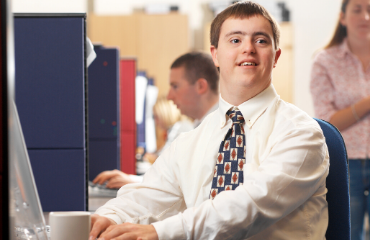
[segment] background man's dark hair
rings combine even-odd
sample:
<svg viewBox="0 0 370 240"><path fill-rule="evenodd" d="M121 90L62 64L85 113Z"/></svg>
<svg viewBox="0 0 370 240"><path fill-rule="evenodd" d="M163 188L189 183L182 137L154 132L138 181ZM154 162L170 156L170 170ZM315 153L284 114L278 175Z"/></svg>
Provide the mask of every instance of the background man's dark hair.
<svg viewBox="0 0 370 240"><path fill-rule="evenodd" d="M211 55L203 52L191 52L183 55L176 59L171 65L171 69L175 68L184 67L185 71L185 76L188 81L193 85L198 79L203 78L206 80L210 88L213 93L218 94L218 87L219 75L218 71L213 62Z"/></svg>

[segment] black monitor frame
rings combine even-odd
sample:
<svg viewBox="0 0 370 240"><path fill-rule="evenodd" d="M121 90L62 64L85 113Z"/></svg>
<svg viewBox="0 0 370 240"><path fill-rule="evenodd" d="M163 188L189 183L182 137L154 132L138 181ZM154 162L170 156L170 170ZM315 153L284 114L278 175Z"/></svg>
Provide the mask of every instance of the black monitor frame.
<svg viewBox="0 0 370 240"><path fill-rule="evenodd" d="M9 6L7 0L2 0L0 12L1 12L1 39L0 37L1 45L0 51L1 59L0 69L1 75L1 83L0 88L1 94L1 98L0 102L1 106L1 119L0 117L1 125L0 133L1 137L1 144L0 148L1 156L1 168L1 194L0 198L1 204L1 214L0 227L1 239L10 239L9 207L9 162L9 155L8 132L8 88L8 58L7 60L8 55L7 51L8 45L8 21L9 16L8 15L12 13L8 10Z"/></svg>

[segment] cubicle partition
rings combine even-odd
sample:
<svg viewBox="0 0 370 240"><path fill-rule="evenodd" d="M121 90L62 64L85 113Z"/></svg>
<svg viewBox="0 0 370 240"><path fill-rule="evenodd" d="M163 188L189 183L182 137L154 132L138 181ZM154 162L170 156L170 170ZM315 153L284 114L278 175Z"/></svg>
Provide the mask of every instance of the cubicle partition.
<svg viewBox="0 0 370 240"><path fill-rule="evenodd" d="M126 173L131 174L136 174L136 161L135 157L136 141L136 133L135 110L135 89L136 67L136 59L132 58L122 58L120 61L120 128L121 150L121 170Z"/></svg>
<svg viewBox="0 0 370 240"><path fill-rule="evenodd" d="M85 46L86 36L85 32L86 18L85 14L76 14L15 14L14 19L15 59L16 73L15 88L16 102L36 184L38 190L43 211L72 211L76 210L83 211L88 209L87 202L87 137L86 124L87 112L85 95L86 85L86 65Z"/></svg>
<svg viewBox="0 0 370 240"><path fill-rule="evenodd" d="M120 143L119 104L119 51L115 48L106 48L100 45L95 45L94 50L97 56L93 62L88 68L89 83L88 85L89 127L89 180L91 181L100 173L105 170L120 169Z"/></svg>

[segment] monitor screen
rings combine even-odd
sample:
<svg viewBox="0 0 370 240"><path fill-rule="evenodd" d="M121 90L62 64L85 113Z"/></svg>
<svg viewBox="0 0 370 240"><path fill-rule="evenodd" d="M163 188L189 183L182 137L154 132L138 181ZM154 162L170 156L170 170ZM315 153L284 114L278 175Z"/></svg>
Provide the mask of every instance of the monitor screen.
<svg viewBox="0 0 370 240"><path fill-rule="evenodd" d="M1 121L2 127L1 136L2 164L1 168L2 190L2 224L1 222L3 239L32 239L47 240L45 222L33 176L27 151L14 99L15 64L14 55L13 15L10 6L10 1L1 1L1 8L1 89L2 93L1 102Z"/></svg>

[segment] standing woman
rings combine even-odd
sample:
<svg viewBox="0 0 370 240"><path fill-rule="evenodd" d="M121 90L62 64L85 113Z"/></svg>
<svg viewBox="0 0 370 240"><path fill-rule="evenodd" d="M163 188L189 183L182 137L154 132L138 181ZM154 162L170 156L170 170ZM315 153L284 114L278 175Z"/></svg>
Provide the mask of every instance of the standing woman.
<svg viewBox="0 0 370 240"><path fill-rule="evenodd" d="M370 186L370 64L370 0L343 0L339 20L333 37L325 49L318 53L314 60L311 75L311 93L313 97L316 117L326 120L336 126L341 132L345 141L349 158L350 182L351 226L351 240L363 239L364 214L370 210L370 199L368 195Z"/></svg>

